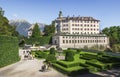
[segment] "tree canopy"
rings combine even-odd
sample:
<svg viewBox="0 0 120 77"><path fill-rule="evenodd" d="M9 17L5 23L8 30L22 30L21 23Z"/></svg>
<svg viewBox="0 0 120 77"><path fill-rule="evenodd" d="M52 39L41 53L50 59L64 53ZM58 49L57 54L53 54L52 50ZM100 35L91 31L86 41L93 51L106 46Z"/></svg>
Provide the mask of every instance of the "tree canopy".
<svg viewBox="0 0 120 77"><path fill-rule="evenodd" d="M32 36L30 37L34 38L38 38L42 35L41 34L38 24L36 23L34 27L32 32Z"/></svg>
<svg viewBox="0 0 120 77"><path fill-rule="evenodd" d="M18 36L18 33L15 29L17 28L15 26L11 26L9 23L8 19L2 15L0 15L0 35L4 35L13 36Z"/></svg>
<svg viewBox="0 0 120 77"><path fill-rule="evenodd" d="M105 28L101 31L108 36L110 40L110 44L111 48L114 44L120 44L120 26L112 26L108 28Z"/></svg>
<svg viewBox="0 0 120 77"><path fill-rule="evenodd" d="M55 26L53 21L52 24L48 25L46 25L43 32L46 34L44 35L52 35L55 31Z"/></svg>

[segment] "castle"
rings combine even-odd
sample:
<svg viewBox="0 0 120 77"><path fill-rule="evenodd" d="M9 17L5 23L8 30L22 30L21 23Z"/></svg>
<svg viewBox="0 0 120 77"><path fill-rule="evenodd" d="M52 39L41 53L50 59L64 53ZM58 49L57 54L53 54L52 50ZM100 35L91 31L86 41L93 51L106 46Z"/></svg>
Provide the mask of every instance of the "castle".
<svg viewBox="0 0 120 77"><path fill-rule="evenodd" d="M58 47L65 49L70 48L77 48L92 47L96 45L98 46L102 46L106 47L109 46L109 39L105 34L101 34L100 31L100 24L99 26L100 20L98 20L92 17L79 17L81 16L75 17L76 16L71 17L67 16L69 17L63 17L62 12L62 11L59 12L59 16L58 18L54 20L56 29L55 31L55 35L52 38L52 44L57 46Z"/></svg>

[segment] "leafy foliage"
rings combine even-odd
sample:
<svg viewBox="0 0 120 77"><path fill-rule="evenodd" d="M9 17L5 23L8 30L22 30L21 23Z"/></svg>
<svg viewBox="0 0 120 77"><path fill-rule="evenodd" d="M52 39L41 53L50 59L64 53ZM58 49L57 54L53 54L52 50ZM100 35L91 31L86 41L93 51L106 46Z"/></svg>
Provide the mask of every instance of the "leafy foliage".
<svg viewBox="0 0 120 77"><path fill-rule="evenodd" d="M47 56L46 61L49 62L56 62L56 59L55 55L51 54Z"/></svg>
<svg viewBox="0 0 120 77"><path fill-rule="evenodd" d="M120 26L111 26L113 27L105 28L101 31L108 36L110 40L110 44L111 48L114 44L120 44Z"/></svg>
<svg viewBox="0 0 120 77"><path fill-rule="evenodd" d="M51 36L41 36L43 37L35 38L28 38L30 39L26 38L25 39L25 43L28 44L35 44L44 45L52 43L51 42Z"/></svg>
<svg viewBox="0 0 120 77"><path fill-rule="evenodd" d="M71 51L67 51L65 56L65 60L68 61L73 61L74 59L74 53Z"/></svg>
<svg viewBox="0 0 120 77"><path fill-rule="evenodd" d="M55 54L56 52L55 48L51 48L50 50L50 54L56 55Z"/></svg>
<svg viewBox="0 0 120 77"><path fill-rule="evenodd" d="M9 22L7 18L1 15L0 16L0 35L5 35L14 36L18 36L18 32L15 31L15 28L17 27L9 25Z"/></svg>
<svg viewBox="0 0 120 77"><path fill-rule="evenodd" d="M31 38L39 38L41 34L38 24L36 23L33 29Z"/></svg>
<svg viewBox="0 0 120 77"><path fill-rule="evenodd" d="M114 44L112 47L113 51L118 52L120 52L120 44Z"/></svg>
<svg viewBox="0 0 120 77"><path fill-rule="evenodd" d="M50 25L46 25L43 32L46 34L44 35L52 35L55 31L55 27L54 22Z"/></svg>
<svg viewBox="0 0 120 77"><path fill-rule="evenodd" d="M0 36L0 67L2 67L13 63L19 61L18 48L18 39L14 37L8 36Z"/></svg>

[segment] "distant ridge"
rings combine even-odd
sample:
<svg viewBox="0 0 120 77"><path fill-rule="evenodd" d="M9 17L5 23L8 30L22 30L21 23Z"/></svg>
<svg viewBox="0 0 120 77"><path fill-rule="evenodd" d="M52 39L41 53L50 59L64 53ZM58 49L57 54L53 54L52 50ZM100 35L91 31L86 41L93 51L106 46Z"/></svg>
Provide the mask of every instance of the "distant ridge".
<svg viewBox="0 0 120 77"><path fill-rule="evenodd" d="M29 36L27 34L29 29L34 27L31 25L35 25L33 24L32 24L27 21L23 19L17 19L15 20L11 20L10 19L9 24L13 26L18 26L16 27L16 31L18 31L20 35L22 35L26 37ZM46 25L42 23L38 23L40 30L41 31L43 31L45 26Z"/></svg>

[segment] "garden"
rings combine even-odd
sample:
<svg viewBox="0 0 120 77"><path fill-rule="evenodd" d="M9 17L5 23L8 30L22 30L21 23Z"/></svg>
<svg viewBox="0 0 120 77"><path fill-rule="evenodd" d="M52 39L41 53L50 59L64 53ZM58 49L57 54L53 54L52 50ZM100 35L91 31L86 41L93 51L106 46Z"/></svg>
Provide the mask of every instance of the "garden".
<svg viewBox="0 0 120 77"><path fill-rule="evenodd" d="M107 53L103 52L88 52L80 50L71 50L73 49L69 50L71 49L65 50L64 49L62 54L66 57L65 58L64 60L57 60L56 57L57 51L53 48L51 49L46 51L42 51L34 52L35 56L35 57L40 58L45 58L46 60L46 62L51 62L53 66L53 68L59 71L64 74L69 75L76 75L80 74L93 73L106 70L114 68L116 68L120 67L120 57L109 55Z"/></svg>

